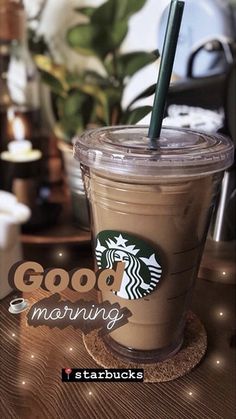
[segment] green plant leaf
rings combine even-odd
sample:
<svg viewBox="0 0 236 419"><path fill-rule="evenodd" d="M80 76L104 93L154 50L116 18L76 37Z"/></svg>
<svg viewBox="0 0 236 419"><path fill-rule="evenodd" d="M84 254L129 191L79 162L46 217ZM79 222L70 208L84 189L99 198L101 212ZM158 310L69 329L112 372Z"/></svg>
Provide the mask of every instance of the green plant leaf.
<svg viewBox="0 0 236 419"><path fill-rule="evenodd" d="M47 73L48 77L44 76L44 77L45 81L47 79L48 84L57 89L60 87L62 90L66 91L70 88L66 80L67 71L65 67L61 65L55 64L49 57L42 55L36 55L34 58L37 66L40 71L44 73L44 75Z"/></svg>
<svg viewBox="0 0 236 419"><path fill-rule="evenodd" d="M67 98L54 97L55 105L56 116L58 121L53 131L57 130L56 135L60 138L70 143L71 138L78 133L84 130L93 118L95 103L95 101L93 97L87 94L85 94L77 89L78 90L70 91L69 90Z"/></svg>
<svg viewBox="0 0 236 419"><path fill-rule="evenodd" d="M127 110L123 115L121 122L121 123L128 124L135 124L151 112L152 108L151 106L143 106L131 110Z"/></svg>
<svg viewBox="0 0 236 419"><path fill-rule="evenodd" d="M83 16L91 17L96 9L95 7L77 7L79 8L75 8L74 10L79 13L85 15Z"/></svg>
<svg viewBox="0 0 236 419"><path fill-rule="evenodd" d="M92 96L77 89L73 93L72 91L64 101L63 110L63 117L71 119L72 118L74 122L74 117L77 117L79 120L81 126L81 122L85 128L90 121L94 106L95 101Z"/></svg>
<svg viewBox="0 0 236 419"><path fill-rule="evenodd" d="M81 113L81 109L83 106L84 102L86 98L84 94L78 91L74 93L69 95L65 100L64 103L64 115L67 117L69 117L73 115L78 115L76 114Z"/></svg>
<svg viewBox="0 0 236 419"><path fill-rule="evenodd" d="M106 124L107 122L106 120L105 122L104 115L104 108L100 103L97 103L96 107L95 105L95 118L96 122L102 125Z"/></svg>
<svg viewBox="0 0 236 419"><path fill-rule="evenodd" d="M156 85L155 83L147 88L141 93L133 99L130 103L127 108L128 109L136 102L139 100L146 98L154 94L155 93Z"/></svg>
<svg viewBox="0 0 236 419"><path fill-rule="evenodd" d="M101 87L108 87L110 84L110 82L108 78L103 76L95 71L89 70L87 70L84 77L85 78L85 82L91 84L97 84Z"/></svg>
<svg viewBox="0 0 236 419"><path fill-rule="evenodd" d="M105 93L105 91L97 85L89 84L84 83L81 87L81 91L91 96L101 105L103 109L104 117L103 116L104 123L108 124L109 122L109 106L107 96Z"/></svg>
<svg viewBox="0 0 236 419"><path fill-rule="evenodd" d="M126 35L128 31L128 25L126 20L120 21L113 24L103 25L80 24L73 27L68 31L67 36L67 40L70 46L74 49L79 53L86 55L97 55L102 58L106 56L109 52L115 49L119 48Z"/></svg>
<svg viewBox="0 0 236 419"><path fill-rule="evenodd" d="M110 87L104 90L107 98L108 108L109 121L108 125L115 125L119 124L120 118L122 113L121 106L122 94L123 90L122 87Z"/></svg>
<svg viewBox="0 0 236 419"><path fill-rule="evenodd" d="M147 65L152 63L156 61L159 56L159 51L150 52L138 51L135 52L119 55L116 59L115 65L116 69L116 73L118 78L123 79L127 76L131 77L138 71L145 67ZM113 74L114 70L114 58L110 54L105 61L104 65L105 65L106 69L109 74Z"/></svg>
<svg viewBox="0 0 236 419"><path fill-rule="evenodd" d="M95 29L88 24L81 24L73 27L68 30L67 35L67 41L70 47L74 49L79 53L86 55L93 55L94 53L94 49Z"/></svg>
<svg viewBox="0 0 236 419"><path fill-rule="evenodd" d="M82 92L91 96L98 100L102 105L105 105L107 103L107 99L105 94L103 90L97 85L89 84L84 83L84 84L80 86Z"/></svg>
<svg viewBox="0 0 236 419"><path fill-rule="evenodd" d="M122 97L122 90L124 90L120 87L110 87L106 89L105 88L104 93L106 96L110 106L116 106L120 104Z"/></svg>
<svg viewBox="0 0 236 419"><path fill-rule="evenodd" d="M64 136L69 139L71 140L75 135L81 133L85 128L83 121L82 115L78 114L79 115L73 115L69 117L63 117L60 121L60 125L61 129L64 133Z"/></svg>
<svg viewBox="0 0 236 419"><path fill-rule="evenodd" d="M41 72L41 78L43 82L49 86L51 91L58 95L62 97L66 97L67 93L65 91L64 87L59 80L52 75L52 74L42 71Z"/></svg>
<svg viewBox="0 0 236 419"><path fill-rule="evenodd" d="M152 63L156 61L159 56L159 52L157 56L157 54L146 52L135 52L131 53L125 54L119 57L119 62L121 69L121 74L124 75L131 76L141 69L147 65Z"/></svg>
<svg viewBox="0 0 236 419"><path fill-rule="evenodd" d="M67 71L65 79L67 84L68 84L69 88L69 90L74 90L72 89L80 88L80 87L84 80L83 75L80 75L80 74Z"/></svg>
<svg viewBox="0 0 236 419"><path fill-rule="evenodd" d="M119 21L128 20L131 15L139 11L143 7L147 0L109 0L98 7L91 17L91 22L99 25L108 24L110 25Z"/></svg>

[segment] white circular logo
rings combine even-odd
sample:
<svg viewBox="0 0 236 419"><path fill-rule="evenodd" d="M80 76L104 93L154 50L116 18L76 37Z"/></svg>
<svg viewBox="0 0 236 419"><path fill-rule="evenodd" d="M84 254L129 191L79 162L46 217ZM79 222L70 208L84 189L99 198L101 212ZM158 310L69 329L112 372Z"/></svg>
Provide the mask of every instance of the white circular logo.
<svg viewBox="0 0 236 419"><path fill-rule="evenodd" d="M125 263L125 269L120 290L115 294L124 299L137 299L142 298L154 291L161 278L162 270L158 256L154 249L146 242L127 233L115 231L106 230L101 232L97 236L95 252L98 268L102 269L107 268L112 268L115 262L121 261Z"/></svg>

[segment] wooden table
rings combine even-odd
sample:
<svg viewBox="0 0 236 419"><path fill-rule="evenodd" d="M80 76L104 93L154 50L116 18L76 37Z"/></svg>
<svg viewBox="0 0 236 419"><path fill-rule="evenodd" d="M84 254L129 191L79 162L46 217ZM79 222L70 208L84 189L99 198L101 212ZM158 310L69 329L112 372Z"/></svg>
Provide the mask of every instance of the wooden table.
<svg viewBox="0 0 236 419"><path fill-rule="evenodd" d="M171 382L156 384L132 383L61 383L61 369L65 367L96 368L96 364L87 353L83 345L80 332L70 327L63 330L55 329L51 330L45 326L36 328L30 327L26 324L26 312L13 316L8 312L9 302L13 296L9 296L0 303L1 322L0 326L1 346L0 350L1 370L0 393L1 391L0 414L1 419L97 419L101 418L120 419L157 419L230 419L235 417L235 327L234 319L235 295L234 286L198 280L193 305L193 309L205 324L208 335L208 348L206 356L198 367L186 376ZM80 247L72 244L64 248L52 246L33 246L25 245L25 260L37 260L45 266L60 266L69 269L76 267L91 267L91 247ZM27 296L31 302L40 299L44 295L41 290Z"/></svg>

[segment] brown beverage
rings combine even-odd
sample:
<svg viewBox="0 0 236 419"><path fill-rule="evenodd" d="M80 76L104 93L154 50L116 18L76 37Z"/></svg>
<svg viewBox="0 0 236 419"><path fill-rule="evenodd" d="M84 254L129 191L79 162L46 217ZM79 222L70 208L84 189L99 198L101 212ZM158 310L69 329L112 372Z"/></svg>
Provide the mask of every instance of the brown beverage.
<svg viewBox="0 0 236 419"><path fill-rule="evenodd" d="M78 153L82 163L87 194L90 203L96 260L98 268L112 267L115 262L121 260L127 265L119 293L106 292L102 293L102 301L118 302L121 307L127 307L132 313L128 323L110 334L107 343L121 355L142 361L161 360L174 354L182 344L184 327L208 226L212 208L223 165L230 164L232 156L230 142L218 136L218 141L209 137L190 132L163 130L163 136L159 141L161 147L157 150L149 149L145 128L135 127L102 129L86 135L78 140ZM86 146L90 151L89 160L86 151ZM228 161L226 156L228 150Z"/></svg>

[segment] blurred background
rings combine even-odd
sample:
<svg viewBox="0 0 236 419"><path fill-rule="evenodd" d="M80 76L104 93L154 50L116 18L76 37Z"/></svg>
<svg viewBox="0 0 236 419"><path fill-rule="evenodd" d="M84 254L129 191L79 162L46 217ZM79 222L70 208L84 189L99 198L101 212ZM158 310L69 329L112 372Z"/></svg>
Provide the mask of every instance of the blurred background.
<svg viewBox="0 0 236 419"><path fill-rule="evenodd" d="M0 234L2 238L0 252L1 275L5 276L12 263L20 257L23 243L27 255L37 259L36 246L49 247L61 261L65 252L61 248L90 244L89 217L79 165L73 158L73 138L86 129L107 125L134 124L149 123L151 107L156 83L167 20L169 0L109 0L105 1L95 0L0 0L0 216ZM212 133L221 132L228 135L236 142L236 77L235 73L236 39L236 0L187 0L179 40L170 90L167 100L165 123L171 126L188 128ZM223 265L227 267L229 281L233 281L235 265L232 261L236 238L235 215L236 203L235 166L225 174L211 225L208 243L215 259L220 260L220 273ZM29 214L19 218L15 212L17 202L29 209ZM9 225L18 226L14 230ZM201 275L205 276L204 266Z"/></svg>

